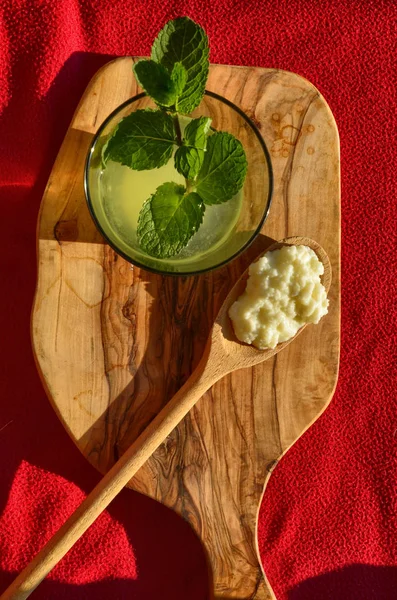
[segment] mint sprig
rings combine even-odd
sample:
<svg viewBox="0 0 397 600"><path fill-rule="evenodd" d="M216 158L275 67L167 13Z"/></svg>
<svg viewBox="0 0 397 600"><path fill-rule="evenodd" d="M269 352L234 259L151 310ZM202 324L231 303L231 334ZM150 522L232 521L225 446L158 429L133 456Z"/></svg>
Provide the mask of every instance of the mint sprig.
<svg viewBox="0 0 397 600"><path fill-rule="evenodd" d="M104 147L102 153L104 167L109 159L136 170L154 169L167 164L174 154L175 169L186 178L186 186L171 182L162 183L143 205L138 220L137 235L139 245L144 252L157 258L169 258L176 255L184 248L203 222L206 205L218 204L232 198L243 186L247 168L245 153L241 143L229 133L210 131L211 120L208 116L192 119L185 128L182 136L179 114L186 115L199 106L204 94L209 68L209 53L207 36L202 28L189 18L183 17L167 23L153 43L150 60L141 59L132 67L138 82L161 110L137 110L121 120Z"/></svg>

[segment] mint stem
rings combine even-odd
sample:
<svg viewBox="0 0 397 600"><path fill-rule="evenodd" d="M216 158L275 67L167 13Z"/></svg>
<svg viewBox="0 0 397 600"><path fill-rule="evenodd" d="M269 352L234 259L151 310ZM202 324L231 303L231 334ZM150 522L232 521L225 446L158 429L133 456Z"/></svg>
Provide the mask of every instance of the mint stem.
<svg viewBox="0 0 397 600"><path fill-rule="evenodd" d="M179 120L178 115L176 112L173 116L173 120L176 134L177 138L177 142L178 146L182 146L182 134ZM185 178L186 189L186 193L188 194L194 190L194 186L191 181Z"/></svg>
<svg viewBox="0 0 397 600"><path fill-rule="evenodd" d="M177 140L178 146L182 146L182 134L178 116L178 114L175 114L173 117L174 125L177 138Z"/></svg>

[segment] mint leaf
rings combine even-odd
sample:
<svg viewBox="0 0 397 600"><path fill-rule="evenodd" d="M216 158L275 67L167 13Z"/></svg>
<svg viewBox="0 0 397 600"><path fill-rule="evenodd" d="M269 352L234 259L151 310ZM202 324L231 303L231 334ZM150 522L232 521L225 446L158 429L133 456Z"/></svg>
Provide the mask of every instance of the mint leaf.
<svg viewBox="0 0 397 600"><path fill-rule="evenodd" d="M247 162L244 150L242 144L231 134L224 132L218 132L208 137L206 150L202 167L196 181L196 191L207 205L222 203L230 199L240 190L244 183L247 169Z"/></svg>
<svg viewBox="0 0 397 600"><path fill-rule="evenodd" d="M187 179L193 180L198 174L204 161L204 152L207 142L207 136L210 126L212 120L208 117L201 117L191 121L186 127L184 133L183 146L177 149L174 159L175 161L175 169Z"/></svg>
<svg viewBox="0 0 397 600"><path fill-rule="evenodd" d="M176 142L176 135L172 116L160 110L156 111L149 109L135 111L121 120L103 149L103 159L105 164L109 159L136 170L141 170L157 168L166 164L172 155L173 147Z"/></svg>
<svg viewBox="0 0 397 600"><path fill-rule="evenodd" d="M194 119L187 125L185 129L184 134L183 144L187 146L191 146L205 150L207 143L207 139L212 119L208 117L199 117L201 118Z"/></svg>
<svg viewBox="0 0 397 600"><path fill-rule="evenodd" d="M187 72L185 68L181 62L175 62L171 75L171 79L174 85L177 96L180 96L182 93L186 84L187 78Z"/></svg>
<svg viewBox="0 0 397 600"><path fill-rule="evenodd" d="M154 101L162 106L169 107L175 104L177 96L176 87L167 70L161 65L152 60L140 60L132 67L137 80L140 85L145 91Z"/></svg>
<svg viewBox="0 0 397 600"><path fill-rule="evenodd" d="M193 111L200 103L203 96L208 75L209 59L208 39L203 29L193 21L185 16L168 22L158 35L152 46L151 59L163 65L171 73L176 62L180 62L186 70L187 77L185 85L181 94L178 98L176 104L177 111L183 114L187 114Z"/></svg>
<svg viewBox="0 0 397 600"><path fill-rule="evenodd" d="M198 175L204 160L204 150L201 149L182 146L183 147L178 148L174 156L176 170L186 178L192 180Z"/></svg>
<svg viewBox="0 0 397 600"><path fill-rule="evenodd" d="M139 216L137 232L139 245L146 252L152 256L159 258L169 258L179 253L198 229L202 222L205 208L200 197L195 192L185 195L185 187L172 182L167 182L158 187L154 195L144 203Z"/></svg>

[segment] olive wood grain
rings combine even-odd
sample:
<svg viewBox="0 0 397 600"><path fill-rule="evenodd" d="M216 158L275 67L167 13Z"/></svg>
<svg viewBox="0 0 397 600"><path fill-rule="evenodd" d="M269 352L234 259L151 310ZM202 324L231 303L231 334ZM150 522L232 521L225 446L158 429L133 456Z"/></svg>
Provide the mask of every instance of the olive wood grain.
<svg viewBox="0 0 397 600"><path fill-rule="evenodd" d="M138 470L187 414L199 399L214 383L232 371L257 365L274 356L292 342L304 329L306 325L299 330L291 340L278 344L274 349L259 350L252 346L241 343L236 339L228 313L231 306L244 291L248 275L247 269L230 291L220 309L199 364L186 382L140 435L60 529L2 595L0 600L25 600L34 590L135 474ZM311 247L317 254L324 266L323 285L328 293L332 276L330 262L324 250L314 241L307 238L294 237L272 244L264 254L277 249L284 245L305 245Z"/></svg>
<svg viewBox="0 0 397 600"><path fill-rule="evenodd" d="M84 199L83 168L89 144L102 121L121 103L140 91L133 79L130 58L122 58L105 65L90 82L77 109L58 156L43 197L38 224L38 282L32 317L32 340L38 368L49 397L67 431L89 461L105 474L188 378L198 364L215 317L228 291L250 262L274 240L303 234L319 242L330 258L333 273L329 315L316 327L309 327L280 354L253 368L235 371L214 384L128 483L131 487L166 504L190 522L205 546L212 574L215 597L263 600L271 597L271 589L263 577L257 553L256 526L258 509L267 477L280 457L327 407L336 385L339 356L339 300L340 215L339 140L333 116L323 97L309 82L295 74L272 69L211 65L207 88L233 101L256 123L270 151L274 175L274 193L271 209L261 235L246 253L223 269L198 277L161 277L130 266L103 242L91 219Z"/></svg>

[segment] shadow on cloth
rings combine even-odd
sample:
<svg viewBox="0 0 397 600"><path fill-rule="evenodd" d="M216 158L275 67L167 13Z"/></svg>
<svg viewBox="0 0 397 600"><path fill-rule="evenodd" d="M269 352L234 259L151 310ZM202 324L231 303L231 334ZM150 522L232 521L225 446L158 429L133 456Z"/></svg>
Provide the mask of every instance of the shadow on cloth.
<svg viewBox="0 0 397 600"><path fill-rule="evenodd" d="M312 578L308 579L289 591L287 600L394 600L397 596L397 567L381 566L375 566L363 564L355 564Z"/></svg>
<svg viewBox="0 0 397 600"><path fill-rule="evenodd" d="M150 596L140 595L136 595L130 581L119 579L112 580L108 579L103 581L81 585L75 585L46 580L33 592L32 597L38 600L72 600L90 600L95 598L95 600L123 600L135 598L153 600L156 598L163 600L173 600L174 596L172 594L162 593L157 596ZM7 574L8 579L4 582L9 585L17 574ZM197 596L197 600L206 600L198 596Z"/></svg>

